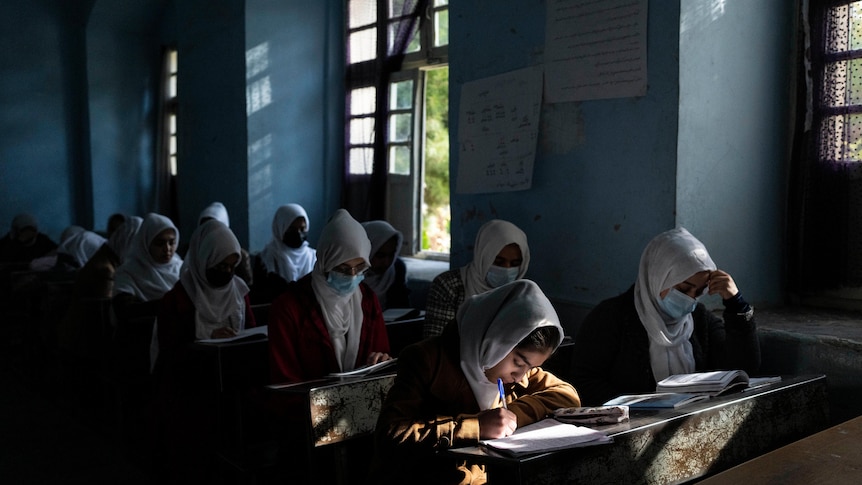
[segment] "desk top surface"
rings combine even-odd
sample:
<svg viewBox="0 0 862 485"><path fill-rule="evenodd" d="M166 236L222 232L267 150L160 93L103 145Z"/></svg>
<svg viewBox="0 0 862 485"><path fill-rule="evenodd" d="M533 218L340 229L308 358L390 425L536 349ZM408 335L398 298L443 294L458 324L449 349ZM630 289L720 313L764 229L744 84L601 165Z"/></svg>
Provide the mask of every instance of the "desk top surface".
<svg viewBox="0 0 862 485"><path fill-rule="evenodd" d="M630 433L640 432L653 427L664 426L671 422L724 407L741 403L748 400L775 393L794 387L807 385L820 381L825 382L826 376L822 375L784 376L782 381L723 396L718 396L704 401L700 401L678 409L646 410L632 410L629 422L607 425L592 425L588 427L602 431L612 437L618 437ZM448 451L457 455L468 455L475 458L480 457L488 461L526 462L542 458L554 452L536 454L519 457L506 457L487 452L481 448L472 446L463 448L456 448Z"/></svg>

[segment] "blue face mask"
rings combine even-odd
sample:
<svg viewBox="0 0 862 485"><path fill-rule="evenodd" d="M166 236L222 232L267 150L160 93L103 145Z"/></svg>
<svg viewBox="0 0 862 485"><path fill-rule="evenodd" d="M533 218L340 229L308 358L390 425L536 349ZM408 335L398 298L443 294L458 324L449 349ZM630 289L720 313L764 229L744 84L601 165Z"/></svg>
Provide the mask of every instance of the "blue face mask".
<svg viewBox="0 0 862 485"><path fill-rule="evenodd" d="M343 274L336 271L329 271L327 278L327 284L341 296L347 296L353 292L364 278L364 274L360 274L352 276Z"/></svg>
<svg viewBox="0 0 862 485"><path fill-rule="evenodd" d="M492 265L489 269L485 277L486 281L491 287L496 288L516 280L520 269L518 266L508 268Z"/></svg>
<svg viewBox="0 0 862 485"><path fill-rule="evenodd" d="M674 319L679 319L693 312L697 304L697 300L685 294L672 287L665 298L659 300L659 304L664 312L670 317Z"/></svg>

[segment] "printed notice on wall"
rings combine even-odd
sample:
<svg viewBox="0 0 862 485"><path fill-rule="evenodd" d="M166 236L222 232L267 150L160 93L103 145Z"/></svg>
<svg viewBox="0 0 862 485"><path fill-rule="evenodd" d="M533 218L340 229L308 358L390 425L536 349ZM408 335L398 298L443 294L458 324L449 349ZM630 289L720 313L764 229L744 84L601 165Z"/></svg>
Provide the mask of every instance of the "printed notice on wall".
<svg viewBox="0 0 862 485"><path fill-rule="evenodd" d="M531 187L533 167L536 151L539 119L542 100L542 67L533 67L466 83L462 86L459 111L459 164L456 183L456 193L483 193L525 190Z"/></svg>
<svg viewBox="0 0 862 485"><path fill-rule="evenodd" d="M545 75L546 85L545 100L549 103L622 97L643 96L647 92L647 22L648 0L548 0L545 52Z"/></svg>

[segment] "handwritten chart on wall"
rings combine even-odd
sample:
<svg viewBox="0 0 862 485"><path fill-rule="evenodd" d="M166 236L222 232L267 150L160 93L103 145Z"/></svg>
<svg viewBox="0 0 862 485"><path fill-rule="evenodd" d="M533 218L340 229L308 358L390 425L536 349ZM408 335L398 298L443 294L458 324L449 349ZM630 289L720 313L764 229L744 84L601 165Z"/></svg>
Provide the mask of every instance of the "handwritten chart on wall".
<svg viewBox="0 0 862 485"><path fill-rule="evenodd" d="M647 24L648 0L548 0L547 12L546 39L545 45L546 102L551 103L595 99L638 96L645 96L647 88Z"/></svg>
<svg viewBox="0 0 862 485"><path fill-rule="evenodd" d="M459 165L456 184L456 193L483 193L525 190L531 187L542 98L542 67L533 67L466 83L462 87L459 111Z"/></svg>

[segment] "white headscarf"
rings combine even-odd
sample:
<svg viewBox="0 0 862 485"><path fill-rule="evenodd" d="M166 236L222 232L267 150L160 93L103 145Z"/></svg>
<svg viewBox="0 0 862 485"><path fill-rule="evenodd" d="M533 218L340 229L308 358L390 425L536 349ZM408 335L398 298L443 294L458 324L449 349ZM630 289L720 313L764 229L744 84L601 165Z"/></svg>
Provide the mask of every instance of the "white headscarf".
<svg viewBox="0 0 862 485"><path fill-rule="evenodd" d="M559 339L554 349L562 342L564 333L554 308L535 282L521 279L504 285L496 289L466 299L456 314L460 336L461 367L482 410L490 409L499 398L497 383L488 380L484 372L499 363L525 338L538 327L553 326L558 329Z"/></svg>
<svg viewBox="0 0 862 485"><path fill-rule="evenodd" d="M108 239L107 243L119 259L121 263L124 261L128 251L144 219L137 216L128 216L124 222L117 227Z"/></svg>
<svg viewBox="0 0 862 485"><path fill-rule="evenodd" d="M278 208L272 223L272 239L261 252L261 258L269 272L276 273L289 282L296 280L309 273L315 265L316 259L316 252L305 240L299 248L292 248L283 243L283 236L295 219L302 217L306 219L307 228L310 227L310 222L304 208L297 204L287 204Z"/></svg>
<svg viewBox="0 0 862 485"><path fill-rule="evenodd" d="M339 209L332 216L322 231L317 249L318 257L312 272L312 287L323 314L327 329L329 333L341 371L348 371L354 368L357 357L363 317L362 306L362 293L358 287L351 293L342 297L326 283L326 276L333 268L352 259L361 258L367 264L371 246L365 231L361 225L344 209Z"/></svg>
<svg viewBox="0 0 862 485"><path fill-rule="evenodd" d="M206 275L206 270L220 263L231 254L239 255L241 250L238 240L228 226L215 219L209 220L198 226L191 237L188 251L181 270L180 281L195 306L195 329L196 339L209 339L215 329L228 326L237 332L245 328L245 296L250 290L243 280L235 275L225 287L215 288L209 285Z"/></svg>
<svg viewBox="0 0 862 485"><path fill-rule="evenodd" d="M362 223L371 244L371 250L368 257L373 257L381 248L385 244L394 237L396 238L396 252L391 265L381 274L373 273L369 272L363 281L374 291L380 301L381 306L385 306L385 299L386 293L395 279L395 267L394 263L402 244L403 236L401 232L397 230L387 222L382 220L378 220Z"/></svg>
<svg viewBox="0 0 862 485"><path fill-rule="evenodd" d="M178 230L169 218L155 213L148 213L144 219L129 249L125 260L117 270L112 294L129 293L144 301L160 299L178 280L182 260L175 252L170 262L162 264L156 262L149 253L149 245L161 232L167 229L174 229L176 245L179 243L180 235Z"/></svg>
<svg viewBox="0 0 862 485"><path fill-rule="evenodd" d="M26 213L20 213L15 216L12 221L9 233L10 239L17 239L18 234L25 228L30 227L34 229L38 234L39 228L37 219L32 214ZM36 239L35 237L31 242L34 243Z"/></svg>
<svg viewBox="0 0 862 485"><path fill-rule="evenodd" d="M465 298L493 289L486 280L486 275L500 251L507 245L514 243L519 246L522 254L522 262L519 268L517 279L523 278L529 268L530 254L526 234L518 227L507 221L494 219L487 222L481 226L477 234L473 251L473 259L469 264L461 268L461 275L465 288Z"/></svg>
<svg viewBox="0 0 862 485"><path fill-rule="evenodd" d="M70 257L79 268L83 267L92 256L102 245L106 243L106 239L93 231L82 230L74 233L61 242L58 248L58 254L64 254Z"/></svg>
<svg viewBox="0 0 862 485"><path fill-rule="evenodd" d="M225 206L220 202L213 202L200 213L198 221L199 226L205 218L212 218L221 222L226 226L230 227L230 224L228 212Z"/></svg>
<svg viewBox="0 0 862 485"><path fill-rule="evenodd" d="M634 303L641 322L649 335L651 365L654 377L657 381L674 374L695 372L695 363L689 339L693 331L693 320L690 313L677 320L671 319L659 307L660 293L686 280L698 272L715 270L716 266L710 257L704 245L684 228L677 228L659 234L646 246L641 257L638 275L634 290Z"/></svg>

